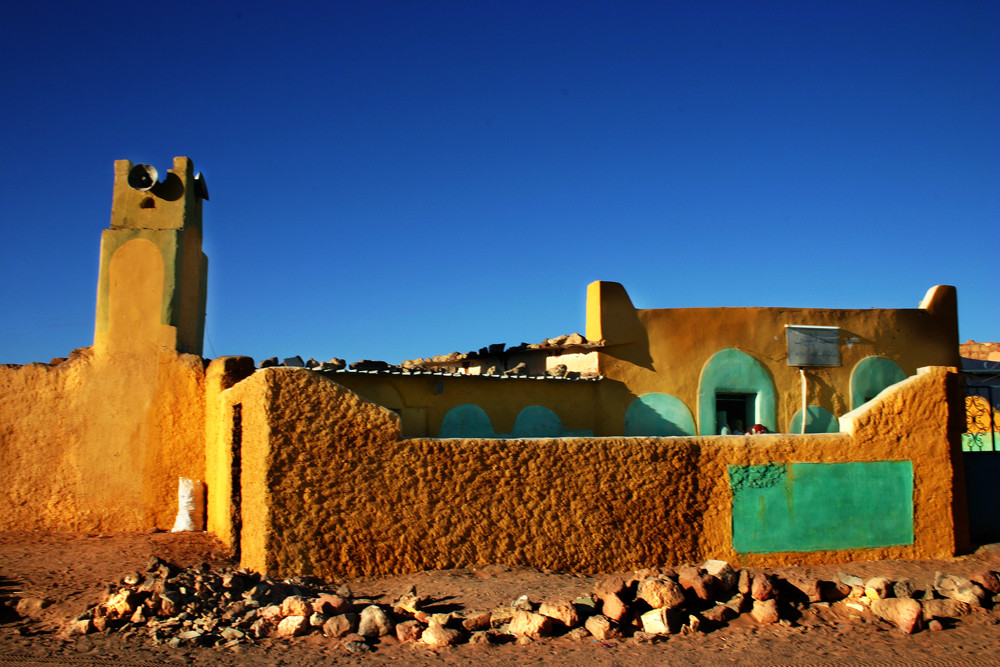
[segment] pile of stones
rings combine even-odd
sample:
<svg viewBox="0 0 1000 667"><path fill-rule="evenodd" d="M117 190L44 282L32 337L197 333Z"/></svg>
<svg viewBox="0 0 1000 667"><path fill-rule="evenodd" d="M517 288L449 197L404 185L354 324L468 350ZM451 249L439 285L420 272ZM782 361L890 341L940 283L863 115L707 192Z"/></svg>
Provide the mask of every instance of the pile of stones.
<svg viewBox="0 0 1000 667"><path fill-rule="evenodd" d="M736 570L724 561L710 560L700 565L650 569L601 578L592 592L572 600L536 603L525 596L490 611L475 614L433 613L435 603L410 589L388 604L353 595L348 585L330 586L314 580L297 579L276 581L245 570L213 570L204 565L181 569L154 557L144 573L131 573L107 591L106 599L72 620L66 628L67 635L117 631L172 646L234 646L270 638L289 638L317 632L341 643L350 652L366 651L388 634L405 643L416 642L436 647L462 643L526 643L552 635L607 640L632 637L634 641L653 641L665 635L713 631L746 613L758 624L791 624L809 606L835 609L841 613L880 617L908 634L924 628L941 629L941 619L953 619L1000 604L1000 580L995 572L985 571L968 579L938 572L932 585L921 591L912 580L894 581L878 577L867 580L841 573L835 582L791 574L782 578L767 573Z"/></svg>

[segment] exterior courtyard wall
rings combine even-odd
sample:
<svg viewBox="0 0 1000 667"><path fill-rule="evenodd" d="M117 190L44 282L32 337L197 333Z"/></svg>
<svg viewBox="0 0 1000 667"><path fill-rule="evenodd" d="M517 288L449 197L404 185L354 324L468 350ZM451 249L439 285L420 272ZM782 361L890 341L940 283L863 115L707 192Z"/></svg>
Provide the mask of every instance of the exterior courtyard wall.
<svg viewBox="0 0 1000 667"><path fill-rule="evenodd" d="M952 556L963 544L963 522L952 513L962 472L956 452L954 374L943 368L930 369L893 387L844 420L845 433L810 435L525 439L404 439L396 415L330 380L305 370L268 368L219 393L222 404L241 406L242 514L241 547L245 566L276 576L303 574L325 577L375 575L499 563L593 572L721 558L743 565L833 562L869 558L938 558ZM838 497L861 499L848 506L874 514L885 500L912 509L906 524L894 526L896 537L876 546L842 527L865 519L831 511L819 515L820 529L862 546L739 553L734 545L734 506L759 466L782 468L790 498L798 487L794 472L815 463L827 505L836 508ZM887 485L894 497L886 500L864 484L885 464L913 475L894 475L909 486ZM793 526L788 539L796 540L802 527ZM224 441L213 446L226 451L232 444ZM898 534L913 536L900 544Z"/></svg>
<svg viewBox="0 0 1000 667"><path fill-rule="evenodd" d="M172 528L177 511L178 477L204 478L204 370L202 358L163 348L103 353L87 348L76 351L67 361L55 366L37 363L20 366L0 366L0 470L4 471L6 492L0 495L0 530L141 531Z"/></svg>

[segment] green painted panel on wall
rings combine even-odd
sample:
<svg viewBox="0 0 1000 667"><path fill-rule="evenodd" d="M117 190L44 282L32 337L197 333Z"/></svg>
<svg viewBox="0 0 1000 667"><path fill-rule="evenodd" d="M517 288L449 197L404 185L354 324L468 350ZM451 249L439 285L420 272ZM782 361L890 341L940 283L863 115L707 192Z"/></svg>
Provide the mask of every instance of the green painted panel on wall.
<svg viewBox="0 0 1000 667"><path fill-rule="evenodd" d="M799 463L786 465L729 466L729 475L733 498L732 512L734 549L741 553L801 552L913 544L913 469L911 460L844 463Z"/></svg>

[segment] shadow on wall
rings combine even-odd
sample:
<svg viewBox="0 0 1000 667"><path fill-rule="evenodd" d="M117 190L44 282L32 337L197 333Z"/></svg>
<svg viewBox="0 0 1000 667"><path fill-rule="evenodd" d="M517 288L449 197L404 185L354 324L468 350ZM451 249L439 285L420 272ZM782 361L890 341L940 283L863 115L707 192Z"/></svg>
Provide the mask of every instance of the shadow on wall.
<svg viewBox="0 0 1000 667"><path fill-rule="evenodd" d="M511 433L497 433L488 414L476 404L463 404L451 409L444 417L437 438L519 439L524 438L579 437L593 437L593 430L576 430L566 429L558 416L550 409L535 405L525 407L519 412Z"/></svg>
<svg viewBox="0 0 1000 667"><path fill-rule="evenodd" d="M634 399L626 410L625 419L625 436L691 436L696 434L694 420L686 405L678 397L661 393L649 393Z"/></svg>

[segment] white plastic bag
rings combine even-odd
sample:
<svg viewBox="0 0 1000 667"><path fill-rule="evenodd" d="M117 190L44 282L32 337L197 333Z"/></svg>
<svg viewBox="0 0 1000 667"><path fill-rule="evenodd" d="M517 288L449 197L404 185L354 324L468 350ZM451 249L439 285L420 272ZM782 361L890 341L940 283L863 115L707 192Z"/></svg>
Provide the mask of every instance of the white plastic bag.
<svg viewBox="0 0 1000 667"><path fill-rule="evenodd" d="M180 477L178 488L178 512L171 532L198 531L203 530L204 522L204 486L203 481Z"/></svg>

